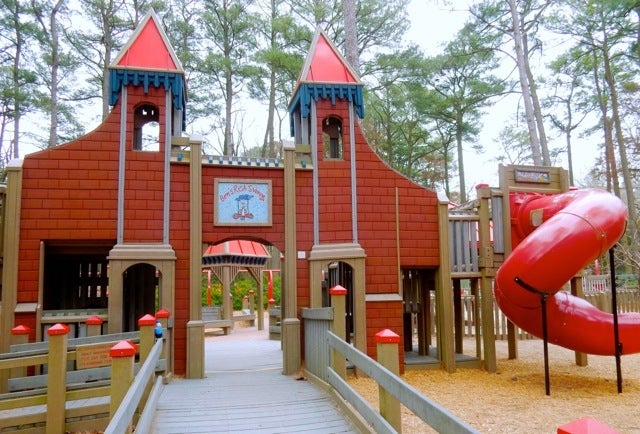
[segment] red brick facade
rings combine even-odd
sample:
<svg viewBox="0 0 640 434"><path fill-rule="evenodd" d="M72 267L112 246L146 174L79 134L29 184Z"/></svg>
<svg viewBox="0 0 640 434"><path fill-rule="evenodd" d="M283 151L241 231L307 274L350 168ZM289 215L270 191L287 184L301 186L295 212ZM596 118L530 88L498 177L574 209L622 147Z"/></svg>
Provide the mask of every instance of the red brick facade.
<svg viewBox="0 0 640 434"><path fill-rule="evenodd" d="M126 146L124 160L120 156L120 140L121 98L103 123L94 131L75 141L27 156L24 160L21 211L17 303L40 303L38 292L41 242L71 242L117 244L119 160L125 162L123 244L162 243L165 172L165 130L160 128L160 150L156 152L133 151L133 110L144 102L157 106L162 120L166 109L165 89L151 87L146 94L140 87L129 85L127 89ZM355 159L357 202L357 234L353 233L351 148L349 103L345 100L320 99L317 103L315 124L319 132L317 153L319 236L319 244L359 243L366 254L366 295L400 294L399 273L401 268L436 269L439 265L439 242L436 194L414 183L387 166L373 151L366 141L358 123L354 124ZM202 242L208 244L241 238L274 245L284 253L284 180L282 168L264 168L202 164ZM175 270L174 333L175 373L184 374L186 366L187 323L190 319L189 293L190 263L202 258L190 258L190 240L189 163L173 161L170 167L169 242L176 255ZM270 179L272 184L272 225L264 227L214 226L214 180L223 178L250 179ZM296 175L296 222L297 252L310 252L314 246L314 203L312 170L297 170ZM366 329L367 353L375 355L374 335L382 329L389 329L403 336L403 303L396 299L392 301L374 301L366 303ZM322 145L322 121L329 116L342 120L343 159L324 160ZM309 262L305 259L297 259L297 309L309 307L311 292ZM17 315L15 320L36 330L36 315Z"/></svg>

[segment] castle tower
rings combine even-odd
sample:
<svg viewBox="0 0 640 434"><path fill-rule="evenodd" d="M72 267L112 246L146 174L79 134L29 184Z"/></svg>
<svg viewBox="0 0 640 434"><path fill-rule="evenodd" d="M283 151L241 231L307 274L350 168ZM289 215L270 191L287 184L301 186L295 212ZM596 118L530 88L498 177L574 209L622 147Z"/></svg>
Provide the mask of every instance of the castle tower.
<svg viewBox="0 0 640 434"><path fill-rule="evenodd" d="M319 29L314 38L289 107L291 133L300 152L310 151L313 169L313 245L310 255L310 303L312 307L328 306L329 302L328 290L336 284L347 288L347 339L352 340L359 349L366 350L365 309L365 252L359 243L356 132L359 128L359 119L364 117L362 83L358 76L323 32Z"/></svg>
<svg viewBox="0 0 640 434"><path fill-rule="evenodd" d="M120 125L118 171L116 244L109 253L110 276L109 332L133 329L137 318L144 313L153 312L155 299L160 299L160 306L172 311L174 296L174 264L176 256L170 242L170 165L172 141L181 136L184 124L186 103L184 71L163 30L155 13L151 10L143 19L129 40L109 68L109 101L112 106L120 105ZM159 294L152 293L156 285L161 289Z"/></svg>

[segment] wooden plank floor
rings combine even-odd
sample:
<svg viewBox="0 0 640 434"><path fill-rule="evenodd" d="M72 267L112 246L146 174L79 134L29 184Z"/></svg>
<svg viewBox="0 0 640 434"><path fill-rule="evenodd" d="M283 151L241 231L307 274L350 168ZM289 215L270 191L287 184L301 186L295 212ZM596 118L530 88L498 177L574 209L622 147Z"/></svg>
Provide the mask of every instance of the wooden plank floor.
<svg viewBox="0 0 640 434"><path fill-rule="evenodd" d="M267 331L259 331L253 328L235 328L229 335L208 336L205 343L205 379L197 380L175 379L166 386L159 400L151 431L158 434L178 433L358 433L357 427L342 414L335 402L323 391L310 382L282 374L282 354L279 341L269 341Z"/></svg>

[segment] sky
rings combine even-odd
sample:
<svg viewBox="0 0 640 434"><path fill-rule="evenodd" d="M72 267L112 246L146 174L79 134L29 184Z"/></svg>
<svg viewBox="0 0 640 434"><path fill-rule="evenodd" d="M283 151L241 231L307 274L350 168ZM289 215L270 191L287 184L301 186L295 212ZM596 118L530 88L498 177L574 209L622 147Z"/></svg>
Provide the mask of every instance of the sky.
<svg viewBox="0 0 640 434"><path fill-rule="evenodd" d="M426 55L434 55L439 53L443 44L453 39L458 30L462 28L468 17L467 5L474 2L466 0L454 0L456 9L443 5L442 0L411 0L408 13L412 20L407 37L421 46ZM501 152L495 141L499 133L507 122L512 122L512 115L518 103L518 97L510 97L498 102L489 109L489 113L482 120L482 127L478 139L485 151L482 155L465 148L464 158L467 190L480 183L488 183L492 186L498 186L498 163L495 159L495 155ZM592 167L598 153L594 137L583 139L578 143L574 135L574 152L573 159L574 179L577 183L586 176ZM546 129L550 147L564 145L564 137L557 137L557 132ZM544 63L533 63L534 74L543 72ZM559 164L568 169L565 152ZM575 148L580 147L578 153ZM513 66L507 65L509 69Z"/></svg>

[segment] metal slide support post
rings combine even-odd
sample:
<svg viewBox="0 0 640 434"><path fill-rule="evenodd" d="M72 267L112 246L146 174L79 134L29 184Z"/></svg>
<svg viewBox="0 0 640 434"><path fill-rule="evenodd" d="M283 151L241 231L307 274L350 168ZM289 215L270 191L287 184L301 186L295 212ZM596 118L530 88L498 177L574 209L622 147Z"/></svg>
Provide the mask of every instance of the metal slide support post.
<svg viewBox="0 0 640 434"><path fill-rule="evenodd" d="M618 314L617 305L617 296L615 270L614 246L609 251L611 281L612 285L612 307L614 331L615 356L616 362L617 386L618 393L622 393L622 380L621 363L622 345L619 339Z"/></svg>
<svg viewBox="0 0 640 434"><path fill-rule="evenodd" d="M548 335L547 312L547 305L546 303L547 295L542 293L541 298L541 307L542 319L543 337L544 359L545 381L545 393L548 397L550 394L550 380L549 365L548 342Z"/></svg>

